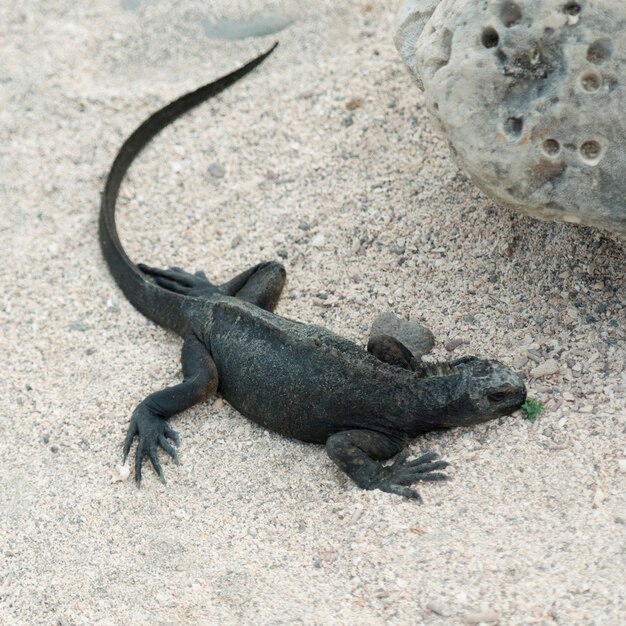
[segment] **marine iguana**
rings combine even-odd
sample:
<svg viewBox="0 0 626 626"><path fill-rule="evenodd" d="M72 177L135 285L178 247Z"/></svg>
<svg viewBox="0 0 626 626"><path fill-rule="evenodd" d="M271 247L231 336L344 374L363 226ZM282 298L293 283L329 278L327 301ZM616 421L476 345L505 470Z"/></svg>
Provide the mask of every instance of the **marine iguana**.
<svg viewBox="0 0 626 626"><path fill-rule="evenodd" d="M147 455L161 481L165 478L156 453L159 446L178 463L173 443L178 445L178 435L168 424L168 419L218 392L240 413L266 428L301 441L325 444L329 457L362 489L378 489L418 500L420 496L411 485L418 480L442 480L448 476L438 471L448 465L432 451L408 462L404 447L419 434L434 429L474 424L512 413L525 401L526 391L521 377L497 361L466 357L438 365L428 364L393 337L386 335L371 336L366 351L352 342L318 326L299 323L273 313L285 282L286 272L281 263L264 261L223 284L212 284L203 272L189 273L177 267L159 269L132 263L121 245L114 219L118 191L127 169L146 144L166 126L197 105L223 91L263 62L277 45L234 72L181 97L151 115L123 143L107 177L101 202L99 237L104 256L117 285L139 311L162 327L175 331L184 339L182 350L183 382L149 395L134 409L123 447L123 457L126 462L133 440L138 438L135 462L135 482L140 485L143 460ZM392 465L385 466L380 462L399 454Z"/></svg>

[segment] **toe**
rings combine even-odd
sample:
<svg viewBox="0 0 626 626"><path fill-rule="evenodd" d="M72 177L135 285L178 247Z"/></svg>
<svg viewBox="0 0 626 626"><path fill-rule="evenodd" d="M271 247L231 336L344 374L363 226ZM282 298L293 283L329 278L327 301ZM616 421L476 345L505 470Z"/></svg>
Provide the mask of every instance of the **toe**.
<svg viewBox="0 0 626 626"><path fill-rule="evenodd" d="M416 459L410 462L410 465L417 465L429 462L435 460L439 458L439 454L434 451L428 451Z"/></svg>
<svg viewBox="0 0 626 626"><path fill-rule="evenodd" d="M164 436L173 441L176 446L178 446L180 442L178 433L177 432L166 425L164 428Z"/></svg>
<svg viewBox="0 0 626 626"><path fill-rule="evenodd" d="M148 455L153 467L159 478L162 483L165 484L165 479L163 471L158 459L156 451L156 448L151 448Z"/></svg>
<svg viewBox="0 0 626 626"><path fill-rule="evenodd" d="M163 449L176 463L176 464L180 464L177 453L173 446L166 440L164 436L160 435L158 440L159 444Z"/></svg>

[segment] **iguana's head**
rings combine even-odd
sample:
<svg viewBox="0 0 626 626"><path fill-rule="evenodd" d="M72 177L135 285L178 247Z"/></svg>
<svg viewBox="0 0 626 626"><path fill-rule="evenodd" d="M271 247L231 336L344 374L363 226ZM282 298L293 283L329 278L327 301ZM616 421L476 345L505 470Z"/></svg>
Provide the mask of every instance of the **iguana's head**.
<svg viewBox="0 0 626 626"><path fill-rule="evenodd" d="M475 424L510 414L519 408L526 400L526 387L520 375L498 361L492 360L484 360L472 357L468 357L453 363L459 372L461 378L458 398L455 409L458 413L453 416L456 425Z"/></svg>

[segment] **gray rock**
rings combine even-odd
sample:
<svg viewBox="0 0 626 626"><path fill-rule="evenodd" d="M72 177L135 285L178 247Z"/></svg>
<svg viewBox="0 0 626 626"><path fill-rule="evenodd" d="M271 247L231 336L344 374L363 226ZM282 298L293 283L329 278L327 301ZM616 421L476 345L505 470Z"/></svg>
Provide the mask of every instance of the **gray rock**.
<svg viewBox="0 0 626 626"><path fill-rule="evenodd" d="M399 318L391 312L386 312L377 316L372 324L370 332L370 336L381 335L388 335L393 337L398 340L403 344L412 352L414 356L419 357L429 353L434 347L434 337L431 331L426 327L412 320L406 320Z"/></svg>
<svg viewBox="0 0 626 626"><path fill-rule="evenodd" d="M207 169L209 175L215 178L222 178L226 175L226 171L223 165L217 162L214 162L209 165Z"/></svg>
<svg viewBox="0 0 626 626"><path fill-rule="evenodd" d="M626 239L626 99L626 4L621 0L466 0L405 0L398 13L395 29L395 44L425 95L427 107L446 135L454 158L477 185L497 203L544 219L553 219L599 227Z"/></svg>

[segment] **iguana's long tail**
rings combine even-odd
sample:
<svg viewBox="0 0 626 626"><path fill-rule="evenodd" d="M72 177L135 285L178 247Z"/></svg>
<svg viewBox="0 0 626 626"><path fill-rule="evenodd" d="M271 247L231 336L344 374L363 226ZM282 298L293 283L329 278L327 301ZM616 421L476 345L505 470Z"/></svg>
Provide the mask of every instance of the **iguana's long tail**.
<svg viewBox="0 0 626 626"><path fill-rule="evenodd" d="M184 337L189 331L189 321L183 310L184 296L166 290L149 281L126 254L119 239L115 222L116 203L121 182L134 159L147 144L165 127L189 110L226 89L250 72L260 64L271 54L278 44L276 43L268 51L231 73L180 97L153 114L138 127L125 141L119 151L108 174L102 197L99 224L99 235L102 252L115 281L126 297L139 311L159 325L172 330Z"/></svg>

